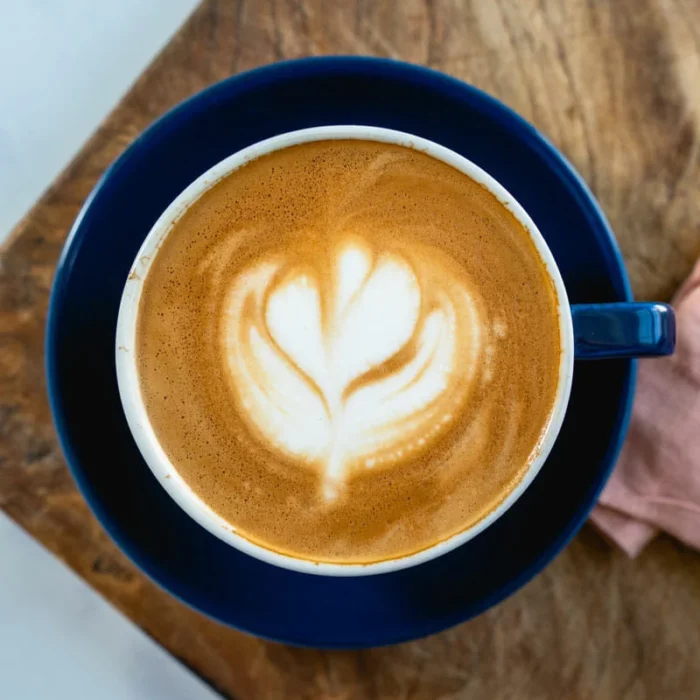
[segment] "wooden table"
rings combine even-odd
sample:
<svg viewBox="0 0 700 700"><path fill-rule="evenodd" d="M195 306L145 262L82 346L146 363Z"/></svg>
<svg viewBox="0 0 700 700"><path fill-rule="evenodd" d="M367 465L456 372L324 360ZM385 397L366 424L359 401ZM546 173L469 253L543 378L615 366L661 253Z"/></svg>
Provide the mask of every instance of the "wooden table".
<svg viewBox="0 0 700 700"><path fill-rule="evenodd" d="M428 639L396 647L352 653L300 650L264 642L221 626L193 612L147 581L117 550L94 519L69 477L50 419L43 368L43 336L49 289L60 249L79 208L104 169L156 117L196 91L235 72L283 58L330 53L383 55L431 65L491 92L539 127L573 162L597 194L619 238L638 297L668 298L700 253L700 0L343 0L209 0L201 6L70 165L15 230L0 259L0 507L157 640L227 696L238 698L611 698L700 698L700 556L665 537L657 540L635 561L629 561L586 527L562 555L522 591L474 621Z"/></svg>

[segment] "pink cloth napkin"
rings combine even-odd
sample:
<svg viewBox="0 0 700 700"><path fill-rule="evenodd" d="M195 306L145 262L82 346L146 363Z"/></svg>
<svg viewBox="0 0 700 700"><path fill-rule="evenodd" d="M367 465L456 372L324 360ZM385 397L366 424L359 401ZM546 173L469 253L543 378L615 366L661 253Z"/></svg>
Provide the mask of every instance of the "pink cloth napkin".
<svg viewBox="0 0 700 700"><path fill-rule="evenodd" d="M700 550L700 260L674 300L677 322L677 345L675 354L669 358L640 360L637 389L629 432L618 463L591 516L593 523L632 558L661 530Z"/></svg>

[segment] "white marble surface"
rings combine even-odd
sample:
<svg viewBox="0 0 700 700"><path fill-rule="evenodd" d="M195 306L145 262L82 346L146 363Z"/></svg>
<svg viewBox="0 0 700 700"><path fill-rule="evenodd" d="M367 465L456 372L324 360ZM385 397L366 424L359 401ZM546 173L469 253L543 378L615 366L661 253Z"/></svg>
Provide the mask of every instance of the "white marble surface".
<svg viewBox="0 0 700 700"><path fill-rule="evenodd" d="M0 242L68 162L197 4L196 0L0 0Z"/></svg>
<svg viewBox="0 0 700 700"><path fill-rule="evenodd" d="M219 696L113 608L78 577L0 512L0 698L8 700L161 700L215 700Z"/></svg>
<svg viewBox="0 0 700 700"><path fill-rule="evenodd" d="M12 228L72 157L197 4L194 0L0 0L0 245ZM0 700L83 700L215 700L216 694L130 622L45 549L0 513Z"/></svg>

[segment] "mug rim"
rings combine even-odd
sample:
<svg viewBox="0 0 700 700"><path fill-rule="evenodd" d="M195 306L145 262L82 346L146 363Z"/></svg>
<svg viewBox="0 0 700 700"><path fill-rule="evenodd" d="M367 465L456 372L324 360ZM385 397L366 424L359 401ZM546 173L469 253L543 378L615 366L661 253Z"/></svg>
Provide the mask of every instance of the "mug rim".
<svg viewBox="0 0 700 700"><path fill-rule="evenodd" d="M573 381L574 344L571 311L561 274L550 250L536 225L521 205L498 181L469 159L440 144L408 133L382 127L355 125L334 125L314 127L283 133L253 144L225 158L200 175L177 196L163 212L149 231L135 257L122 292L116 328L115 359L118 389L129 428L143 458L161 485L182 509L205 529L234 548L269 564L302 573L332 576L362 576L401 570L427 562L451 551L472 539L501 517L527 489L541 469L555 442L564 419ZM401 557L368 563L349 563L314 561L280 553L253 542L237 532L235 525L219 515L195 493L175 468L157 438L147 413L141 392L135 355L136 324L144 282L160 246L181 216L207 191L228 175L261 156L299 144L337 139L357 139L396 144L418 150L457 169L489 190L513 215L526 230L542 261L555 290L561 347L557 390L553 408L536 449L537 453L516 485L494 509L470 527L419 551Z"/></svg>

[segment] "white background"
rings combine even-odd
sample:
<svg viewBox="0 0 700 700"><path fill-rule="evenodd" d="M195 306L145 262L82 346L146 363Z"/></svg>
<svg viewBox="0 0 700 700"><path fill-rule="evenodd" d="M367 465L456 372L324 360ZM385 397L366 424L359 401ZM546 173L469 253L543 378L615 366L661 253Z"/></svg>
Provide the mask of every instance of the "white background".
<svg viewBox="0 0 700 700"><path fill-rule="evenodd" d="M194 0L0 0L0 243L72 157L197 4ZM212 700L218 696L121 615L60 562L0 513L0 698L10 700L161 700Z"/></svg>
<svg viewBox="0 0 700 700"><path fill-rule="evenodd" d="M77 151L197 4L197 0L0 0L0 241L31 206Z"/></svg>

